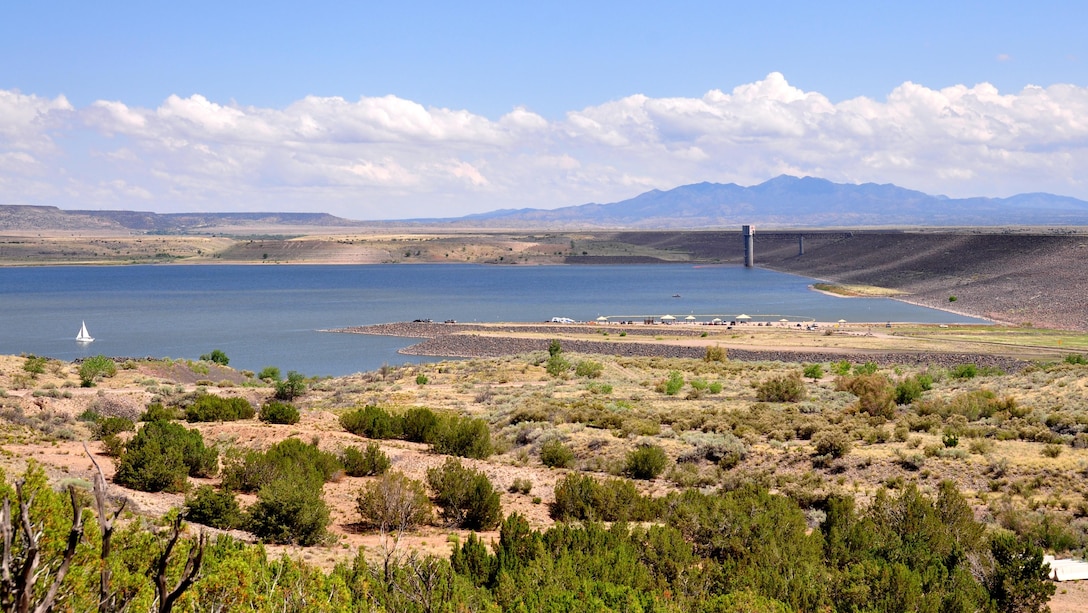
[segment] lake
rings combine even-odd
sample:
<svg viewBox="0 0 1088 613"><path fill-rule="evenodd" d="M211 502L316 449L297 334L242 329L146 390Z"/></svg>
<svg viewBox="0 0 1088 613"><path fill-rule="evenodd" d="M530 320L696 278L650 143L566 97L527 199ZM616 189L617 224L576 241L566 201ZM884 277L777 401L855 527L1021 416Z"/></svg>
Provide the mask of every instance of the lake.
<svg viewBox="0 0 1088 613"><path fill-rule="evenodd" d="M590 321L599 316L638 319L665 315L733 318L742 312L772 322L780 318L885 322L986 323L982 320L880 298L837 298L809 290L811 279L755 268L659 264L608 266L343 265L156 266L0 268L0 354L30 353L66 360L93 355L192 358L219 348L229 356L232 367L257 371L268 365L312 375L341 375L376 369L382 365L431 360L396 353L416 341L409 339L320 332L332 328L418 319L453 320L467 322L544 321L556 316ZM83 320L96 341L81 346L74 339Z"/></svg>

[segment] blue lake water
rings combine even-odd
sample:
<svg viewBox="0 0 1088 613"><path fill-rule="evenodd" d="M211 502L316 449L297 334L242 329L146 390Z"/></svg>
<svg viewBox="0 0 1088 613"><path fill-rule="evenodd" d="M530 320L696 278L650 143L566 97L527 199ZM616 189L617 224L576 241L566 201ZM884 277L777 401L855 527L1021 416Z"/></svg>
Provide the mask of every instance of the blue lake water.
<svg viewBox="0 0 1088 613"><path fill-rule="evenodd" d="M590 266L363 265L355 266L173 266L0 268L0 354L32 353L67 360L93 355L193 358L217 348L229 355L233 368L256 370L270 365L311 375L343 375L395 364L427 360L395 353L415 340L374 336L324 333L323 329L417 319L454 320L467 322L542 321L559 316L586 321L601 316L638 319L665 315L732 318L743 312L763 320L793 319L959 323L981 320L880 298L835 298L808 289L811 279L763 270L729 266L656 265ZM73 340L84 319L95 342L80 346Z"/></svg>

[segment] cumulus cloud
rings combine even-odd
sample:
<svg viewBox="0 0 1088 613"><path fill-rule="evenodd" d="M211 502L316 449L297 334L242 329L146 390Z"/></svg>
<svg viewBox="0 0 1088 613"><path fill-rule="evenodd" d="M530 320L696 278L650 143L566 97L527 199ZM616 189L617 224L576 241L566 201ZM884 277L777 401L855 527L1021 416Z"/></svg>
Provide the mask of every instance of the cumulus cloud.
<svg viewBox="0 0 1088 613"><path fill-rule="evenodd" d="M0 89L0 180L7 202L37 203L42 198L69 208L124 207L164 210L322 210L358 219L456 215L504 207L549 207L626 199L644 190L704 181L757 183L782 173L820 176L843 182L891 182L928 192L962 196L1049 191L1088 199L1088 187L1082 179L1088 169L1088 88L1071 85L1032 86L1006 94L987 83L934 89L907 81L880 99L862 97L838 102L791 85L782 74L772 73L764 79L692 98L653 98L638 94L573 111L551 121L521 106L494 120L467 110L428 107L396 96L345 98L308 96L283 108L264 108L212 101L201 95L171 96L156 108L134 107L122 101L100 101L76 109L63 97L47 99Z"/></svg>

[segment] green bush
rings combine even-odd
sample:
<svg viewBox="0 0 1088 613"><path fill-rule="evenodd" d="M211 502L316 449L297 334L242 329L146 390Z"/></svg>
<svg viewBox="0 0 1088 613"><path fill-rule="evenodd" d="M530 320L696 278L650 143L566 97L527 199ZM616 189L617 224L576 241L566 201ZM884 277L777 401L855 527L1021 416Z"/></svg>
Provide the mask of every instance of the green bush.
<svg viewBox="0 0 1088 613"><path fill-rule="evenodd" d="M1067 354L1063 359L1064 363L1075 365L1088 365L1088 357L1082 354Z"/></svg>
<svg viewBox="0 0 1088 613"><path fill-rule="evenodd" d="M275 480L301 472L308 475L312 474L314 479L323 483L332 479L342 467L336 455L318 449L317 444L307 444L295 438L287 438L264 451L250 450L227 459L224 463L222 485L226 489L248 493L258 491L262 486Z"/></svg>
<svg viewBox="0 0 1088 613"><path fill-rule="evenodd" d="M448 458L442 467L429 469L427 473L427 482L434 494L436 504L441 508L443 517L452 524L465 529L476 530L489 530L498 525L502 517L499 495L487 477L483 473L464 467L456 458Z"/></svg>
<svg viewBox="0 0 1088 613"><path fill-rule="evenodd" d="M490 431L486 422L481 419L469 418L449 417L438 432L432 449L437 453L477 459L485 459L492 453L493 449L490 439Z"/></svg>
<svg viewBox="0 0 1088 613"><path fill-rule="evenodd" d="M135 425L132 420L124 417L105 417L97 422L95 429L95 439L102 440L109 436L124 432L135 431Z"/></svg>
<svg viewBox="0 0 1088 613"><path fill-rule="evenodd" d="M346 447L343 451L340 458L347 475L354 477L372 476L383 474L390 468L391 464L390 460L377 443L370 442L362 453L357 447Z"/></svg>
<svg viewBox="0 0 1088 613"><path fill-rule="evenodd" d="M575 368L575 372L576 376L590 378L599 378L603 371L603 366L601 363L589 360L584 360L578 362Z"/></svg>
<svg viewBox="0 0 1088 613"><path fill-rule="evenodd" d="M261 408L259 416L260 421L268 423L289 425L298 423L300 420L300 412L294 405L273 400L265 403Z"/></svg>
<svg viewBox="0 0 1088 613"><path fill-rule="evenodd" d="M725 362L727 358L726 349L719 346L707 346L703 361L710 362Z"/></svg>
<svg viewBox="0 0 1088 613"><path fill-rule="evenodd" d="M27 355L23 366L23 370L35 377L40 374L44 374L48 358L31 355Z"/></svg>
<svg viewBox="0 0 1088 613"><path fill-rule="evenodd" d="M874 375L879 369L879 365L871 361L860 365L856 365L853 369L855 376Z"/></svg>
<svg viewBox="0 0 1088 613"><path fill-rule="evenodd" d="M655 521L661 513L661 505L651 498L642 496L631 481L624 479L611 479L601 482L588 475L575 472L569 474L557 483L554 490L555 500L550 509L550 516L557 521Z"/></svg>
<svg viewBox="0 0 1088 613"><path fill-rule="evenodd" d="M179 418L177 409L173 407L166 407L160 403L150 403L138 419L142 422L160 421L171 421Z"/></svg>
<svg viewBox="0 0 1088 613"><path fill-rule="evenodd" d="M203 485L188 494L185 500L185 519L215 528L229 530L243 526L243 516L235 496L227 491L219 491L208 485Z"/></svg>
<svg viewBox="0 0 1088 613"><path fill-rule="evenodd" d="M552 439L544 443L540 448L539 454L541 462L546 466L552 468L569 468L573 465L575 458L573 451L571 450L558 439Z"/></svg>
<svg viewBox="0 0 1088 613"><path fill-rule="evenodd" d="M806 392L799 373L794 372L787 375L772 377L757 384L757 399L762 402L798 402L805 398Z"/></svg>
<svg viewBox="0 0 1088 613"><path fill-rule="evenodd" d="M818 363L813 364L804 365L803 373L804 377L809 378L815 381L823 377L824 373L822 365Z"/></svg>
<svg viewBox="0 0 1088 613"><path fill-rule="evenodd" d="M82 387L93 387L96 380L102 377L112 377L116 374L117 368L113 360L103 355L98 355L85 359L79 367L79 375Z"/></svg>
<svg viewBox="0 0 1088 613"><path fill-rule="evenodd" d="M628 453L626 457L624 473L635 479L654 479L664 471L669 461L664 451L658 446L650 444L641 444L635 449Z"/></svg>
<svg viewBox="0 0 1088 613"><path fill-rule="evenodd" d="M844 377L850 373L852 366L850 362L846 359L831 364L831 372L837 376Z"/></svg>
<svg viewBox="0 0 1088 613"><path fill-rule="evenodd" d="M548 374L554 377L560 377L567 373L570 370L571 366L570 362L563 357L561 353L557 353L550 356L547 361L545 367Z"/></svg>
<svg viewBox="0 0 1088 613"><path fill-rule="evenodd" d="M179 492L187 489L187 476L208 477L215 475L218 467L218 452L213 448L205 448L200 432L189 430L178 424L162 421L153 421L144 425L126 445L113 480L120 485L141 491L156 492L160 491Z"/></svg>
<svg viewBox="0 0 1088 613"><path fill-rule="evenodd" d="M954 378L959 379L970 379L976 377L979 373L977 366L973 364L968 363L966 364L961 364L956 366L950 371L950 375Z"/></svg>
<svg viewBox="0 0 1088 613"><path fill-rule="evenodd" d="M357 435L375 439L393 439L401 437L403 422L380 407L372 405L368 405L363 408L342 415L339 421L341 426L347 431Z"/></svg>
<svg viewBox="0 0 1088 613"><path fill-rule="evenodd" d="M281 375L279 368L272 366L266 366L257 374L257 378L265 381L272 382L280 381Z"/></svg>
<svg viewBox="0 0 1088 613"><path fill-rule="evenodd" d="M305 377L301 374L295 371L289 371L286 378L280 381L275 381L275 397L280 400L292 401L297 397L302 395L306 392L307 388Z"/></svg>
<svg viewBox="0 0 1088 613"><path fill-rule="evenodd" d="M424 374L419 374L416 378L416 384L421 386L425 385L429 382L428 377Z"/></svg>
<svg viewBox="0 0 1088 613"><path fill-rule="evenodd" d="M260 488L255 502L248 511L249 518L247 524L250 531L264 542L305 546L318 544L324 540L330 519L329 510L322 497L322 481L316 472L303 469L280 475Z"/></svg>
<svg viewBox="0 0 1088 613"><path fill-rule="evenodd" d="M438 415L426 407L412 407L405 411L402 417L400 429L404 440L429 444L433 443L440 429L441 421Z"/></svg>
<svg viewBox="0 0 1088 613"><path fill-rule="evenodd" d="M229 359L225 353L219 349L215 349L209 354L202 354L199 359L203 361L209 361L226 367L229 363Z"/></svg>
<svg viewBox="0 0 1088 613"><path fill-rule="evenodd" d="M685 386L685 381L682 375L679 371L670 371L668 378L662 382L659 383L656 390L667 395L675 395Z"/></svg>
<svg viewBox="0 0 1088 613"><path fill-rule="evenodd" d="M196 400L185 409L186 420L190 422L202 422L233 421L252 418L255 414L254 408L246 399L238 397L225 398L212 394L206 394L202 393L197 396Z"/></svg>

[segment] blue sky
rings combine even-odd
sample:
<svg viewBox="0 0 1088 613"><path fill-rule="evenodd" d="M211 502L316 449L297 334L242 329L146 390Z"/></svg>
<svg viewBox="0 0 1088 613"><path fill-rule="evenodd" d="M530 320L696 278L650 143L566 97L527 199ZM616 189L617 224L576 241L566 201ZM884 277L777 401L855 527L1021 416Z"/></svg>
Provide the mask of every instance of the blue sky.
<svg viewBox="0 0 1088 613"><path fill-rule="evenodd" d="M151 210L315 210L361 219L458 215L500 208L540 207L615 201L646 191L702 181L754 184L783 173L819 176L842 182L891 182L932 193L1001 196L1033 190L1088 197L1088 38L1083 35L1088 9L1084 3L939 2L547 2L253 3L41 2L0 5L0 203Z"/></svg>

